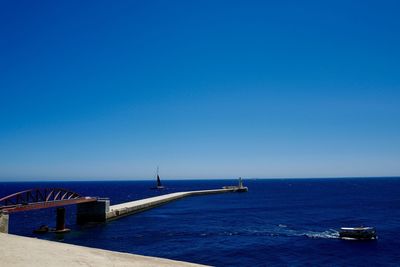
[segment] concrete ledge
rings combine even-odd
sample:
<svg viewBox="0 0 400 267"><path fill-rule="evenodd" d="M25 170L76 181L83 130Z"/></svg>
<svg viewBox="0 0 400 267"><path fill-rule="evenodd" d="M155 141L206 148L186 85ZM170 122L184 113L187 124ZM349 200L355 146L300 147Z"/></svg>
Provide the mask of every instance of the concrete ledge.
<svg viewBox="0 0 400 267"><path fill-rule="evenodd" d="M34 267L52 266L65 267L78 267L85 266L106 267L113 266L118 267L122 266L143 267L167 267L178 266L186 267L206 266L202 265L153 257L142 256L131 254L91 248L43 240L0 233L0 242L1 246L0 253L0 266L15 267L23 267L27 266Z"/></svg>

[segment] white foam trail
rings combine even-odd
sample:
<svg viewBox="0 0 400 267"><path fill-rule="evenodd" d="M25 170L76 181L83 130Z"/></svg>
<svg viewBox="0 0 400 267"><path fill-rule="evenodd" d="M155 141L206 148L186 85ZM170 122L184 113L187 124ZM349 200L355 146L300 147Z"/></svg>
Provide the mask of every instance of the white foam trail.
<svg viewBox="0 0 400 267"><path fill-rule="evenodd" d="M334 239L339 238L339 232L333 229L331 229L326 231L320 232L312 232L312 231L304 233L303 235L310 238L330 238Z"/></svg>
<svg viewBox="0 0 400 267"><path fill-rule="evenodd" d="M273 236L284 236L291 237L297 236L297 237L301 236L309 238L322 238L335 239L339 238L339 232L333 229L331 229L324 231L305 231L295 230L288 228L288 226L281 224L276 228L275 229L255 230L250 230L250 229L238 234L245 234L245 233L258 235Z"/></svg>

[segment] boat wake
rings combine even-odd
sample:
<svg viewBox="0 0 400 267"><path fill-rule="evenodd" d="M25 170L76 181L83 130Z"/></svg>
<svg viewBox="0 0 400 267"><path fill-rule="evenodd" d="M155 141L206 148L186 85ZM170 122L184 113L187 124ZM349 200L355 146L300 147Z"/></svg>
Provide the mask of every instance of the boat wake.
<svg viewBox="0 0 400 267"><path fill-rule="evenodd" d="M339 238L339 233L336 229L331 229L323 231L307 231L295 229L291 229L291 228L284 224L278 224L276 230L277 231L278 235L291 236L303 236L309 238L323 238L334 239Z"/></svg>
<svg viewBox="0 0 400 267"><path fill-rule="evenodd" d="M339 232L333 229L331 229L324 231L307 231L296 229L292 229L285 225L280 225L267 229L243 229L240 231L226 231L196 232L198 231L190 232L185 231L181 232L168 232L162 233L168 237L175 236L173 237L183 236L200 237L223 236L247 236L270 237L275 238L284 237L288 238L293 237L302 237L316 239L339 239ZM149 236L153 236L155 234L151 232L143 234L139 237L145 238Z"/></svg>
<svg viewBox="0 0 400 267"><path fill-rule="evenodd" d="M336 229L331 229L324 231L308 231L293 229L289 228L287 225L279 224L276 228L258 230L252 229L248 229L241 231L236 232L232 232L226 231L219 234L222 235L230 235L230 236L234 235L259 236L282 237L302 237L318 239L339 239L339 233Z"/></svg>
<svg viewBox="0 0 400 267"><path fill-rule="evenodd" d="M290 237L291 236L303 236L308 238L325 239L334 239L339 238L339 233L337 230L331 229L324 231L308 231L292 229L289 228L285 225L277 225L280 229L277 231L277 235L286 236Z"/></svg>
<svg viewBox="0 0 400 267"><path fill-rule="evenodd" d="M333 229L331 229L326 231L320 232L307 232L303 234L305 236L309 238L323 238L338 239L339 237L339 232Z"/></svg>

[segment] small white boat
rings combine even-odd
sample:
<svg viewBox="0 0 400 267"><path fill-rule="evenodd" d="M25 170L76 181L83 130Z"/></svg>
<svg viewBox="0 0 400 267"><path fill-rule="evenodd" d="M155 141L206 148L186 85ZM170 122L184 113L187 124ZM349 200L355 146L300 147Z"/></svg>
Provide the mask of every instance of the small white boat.
<svg viewBox="0 0 400 267"><path fill-rule="evenodd" d="M344 227L340 228L339 235L340 238L346 240L376 240L377 238L376 231L374 227L366 227L360 226L362 227Z"/></svg>

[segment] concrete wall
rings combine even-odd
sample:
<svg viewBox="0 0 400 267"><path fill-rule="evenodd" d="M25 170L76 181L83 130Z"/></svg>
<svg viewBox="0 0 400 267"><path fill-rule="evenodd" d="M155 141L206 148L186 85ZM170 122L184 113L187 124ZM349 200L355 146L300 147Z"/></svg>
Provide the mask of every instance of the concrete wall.
<svg viewBox="0 0 400 267"><path fill-rule="evenodd" d="M9 214L1 213L0 211L0 233L8 233L9 218Z"/></svg>
<svg viewBox="0 0 400 267"><path fill-rule="evenodd" d="M99 199L98 201L94 202L90 202L77 204L77 224L81 224L89 222L105 222L106 220L106 215L109 211L110 203L109 199Z"/></svg>

